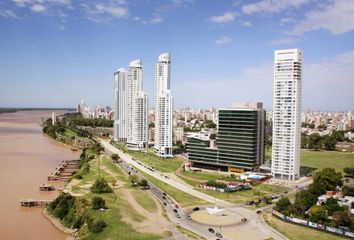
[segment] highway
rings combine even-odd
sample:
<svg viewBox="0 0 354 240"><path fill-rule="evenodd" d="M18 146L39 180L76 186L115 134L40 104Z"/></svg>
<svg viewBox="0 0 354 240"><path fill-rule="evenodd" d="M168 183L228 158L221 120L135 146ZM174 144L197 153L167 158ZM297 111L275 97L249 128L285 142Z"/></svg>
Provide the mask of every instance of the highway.
<svg viewBox="0 0 354 240"><path fill-rule="evenodd" d="M264 233L264 237L265 236L271 237L277 240L283 240L287 238L269 226L264 222L263 217L258 214L254 211L241 207L238 205L219 199L210 196L178 182L172 179L164 177L164 174L147 167L143 165L135 160L129 155L112 145L107 141L99 139L100 142L106 151L113 153L118 154L123 161L137 169L156 178L161 181L186 193L198 198L216 205L220 207L225 208L237 214L242 218L247 218L248 220L246 224L248 224ZM183 227L197 233L197 234L202 235L208 239L216 239L214 234L212 238L207 230L207 227L187 219L181 211L181 218L175 219L174 216L175 214L172 207L172 211L167 211L170 219L177 220L173 222L180 224ZM239 229L242 230L242 224ZM225 236L223 239L227 239Z"/></svg>

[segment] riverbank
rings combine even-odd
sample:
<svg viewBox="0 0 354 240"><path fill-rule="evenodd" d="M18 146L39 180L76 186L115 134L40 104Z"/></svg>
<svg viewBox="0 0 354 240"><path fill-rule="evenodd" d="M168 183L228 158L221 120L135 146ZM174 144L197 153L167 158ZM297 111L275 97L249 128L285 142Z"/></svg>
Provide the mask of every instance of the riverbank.
<svg viewBox="0 0 354 240"><path fill-rule="evenodd" d="M47 219L51 224L59 230L65 233L66 234L70 235L74 237L78 236L77 235L77 230L71 229L66 227L62 224L60 222L58 219L50 215L46 209L47 208L44 208L41 213L42 213L43 217Z"/></svg>
<svg viewBox="0 0 354 240"><path fill-rule="evenodd" d="M80 154L58 144L42 134L42 130L40 125L42 118L50 118L52 110L49 111L22 111L0 114L0 187L5 194L2 195L2 203L0 206L0 211L2 215L0 219L0 225L1 239L52 240L64 240L67 235L57 229L46 219L42 216L40 208L22 208L19 204L19 200L28 198L39 199L55 199L58 195L57 191L43 192L38 190L38 186L46 182L47 177L59 164L62 160L69 159L78 159ZM65 112L58 111L57 116Z"/></svg>

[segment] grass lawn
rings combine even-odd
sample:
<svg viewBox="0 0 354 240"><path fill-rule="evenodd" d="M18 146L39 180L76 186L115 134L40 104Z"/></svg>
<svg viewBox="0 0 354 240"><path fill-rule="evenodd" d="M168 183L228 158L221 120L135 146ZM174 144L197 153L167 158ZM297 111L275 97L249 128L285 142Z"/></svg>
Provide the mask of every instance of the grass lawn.
<svg viewBox="0 0 354 240"><path fill-rule="evenodd" d="M205 201L188 194L173 187L149 175L142 172L141 172L148 181L149 181L168 194L173 198L183 207L187 207L199 205L205 205L209 203Z"/></svg>
<svg viewBox="0 0 354 240"><path fill-rule="evenodd" d="M249 190L245 190L237 192L221 192L210 190L196 189L211 196L224 200L234 203L242 203L253 200L257 200L262 198L266 196L270 196L276 194L282 193L289 190L289 188L281 186L272 185L264 184L260 184L256 186Z"/></svg>
<svg viewBox="0 0 354 240"><path fill-rule="evenodd" d="M301 158L300 163L302 167L316 168L316 172L320 170L327 167L331 167L337 169L335 170L343 172L344 167L354 167L354 154L346 152L334 151L312 151L301 149ZM271 156L271 149L266 150L266 156Z"/></svg>
<svg viewBox="0 0 354 240"><path fill-rule="evenodd" d="M90 210L91 215L102 219L107 223L107 227L101 232L96 234L87 231L87 229L82 229L80 239L89 240L123 239L135 239L150 240L161 239L167 236L167 233L162 235L139 232L139 227L134 227L122 220L123 216L127 216L139 226L138 224L148 219L133 208L127 200L120 194L119 189L115 189L114 193L98 194L89 193L81 197L90 201L95 196L99 196L105 199L108 210L105 212L101 212ZM132 195L141 206L149 211L155 211L157 207L151 196L146 192L137 188L133 188L129 183L127 174L124 173L122 169L112 162L111 158L107 155L101 155L100 160L97 158L90 161L90 171L83 178L80 183L75 189L80 189L80 186L91 183L100 175L105 178L108 183L117 180L124 184L121 188L132 189Z"/></svg>
<svg viewBox="0 0 354 240"><path fill-rule="evenodd" d="M269 225L287 237L291 240L319 240L317 239L326 240L341 240L348 239L343 237L342 237L317 230L289 223L284 222L270 214L264 214L264 218Z"/></svg>
<svg viewBox="0 0 354 240"><path fill-rule="evenodd" d="M156 169L161 172L173 172L178 168L180 167L183 162L183 161L176 158L167 158L167 159L156 156L155 154L150 151L151 152L145 152L129 150L124 146L120 144L116 144L117 147L126 153L134 157L138 160Z"/></svg>
<svg viewBox="0 0 354 240"><path fill-rule="evenodd" d="M255 200L271 195L282 193L285 191L289 191L291 189L283 186L264 184L258 184L249 190L245 190L237 192L219 192L211 190L205 190L197 188L195 189L214 197L231 202L236 203L242 203L248 201ZM191 178L202 180L220 180L225 179L228 175L218 173L206 172L190 172L186 171L181 173L181 177L184 181L192 186L196 187L201 184L190 179ZM183 177L190 177L188 178Z"/></svg>
<svg viewBox="0 0 354 240"><path fill-rule="evenodd" d="M177 226L177 229L182 233L187 236L191 239L204 240L205 238L196 234L197 233L191 232L191 231L180 226Z"/></svg>
<svg viewBox="0 0 354 240"><path fill-rule="evenodd" d="M78 135L76 133L69 129L66 129L64 135L71 137L78 137Z"/></svg>

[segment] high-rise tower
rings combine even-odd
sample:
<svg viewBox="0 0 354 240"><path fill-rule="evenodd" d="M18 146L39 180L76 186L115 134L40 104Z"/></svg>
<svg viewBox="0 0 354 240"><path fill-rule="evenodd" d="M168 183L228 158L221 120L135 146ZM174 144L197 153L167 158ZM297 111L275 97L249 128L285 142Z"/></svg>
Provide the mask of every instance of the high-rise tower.
<svg viewBox="0 0 354 240"><path fill-rule="evenodd" d="M142 60L135 60L130 62L128 71L127 76L127 105L128 111L127 142L127 146L132 149L143 149L147 147L148 139L148 124L147 120L148 116L148 99L146 94L142 90L143 85L142 82L143 75L142 72Z"/></svg>
<svg viewBox="0 0 354 240"><path fill-rule="evenodd" d="M272 166L271 168L273 177L278 179L291 180L299 179L300 172L300 152L301 130L301 107L302 73L302 52L298 49L289 49L285 50L276 50L274 57L274 88L273 111L273 124L272 147Z"/></svg>
<svg viewBox="0 0 354 240"><path fill-rule="evenodd" d="M173 108L173 97L171 93L170 85L171 65L171 57L169 53L164 53L159 56L158 61L156 65L155 88L155 143L154 148L155 152L158 156L165 157L172 157L172 130Z"/></svg>
<svg viewBox="0 0 354 240"><path fill-rule="evenodd" d="M124 68L119 68L114 74L115 87L114 90L114 100L115 98L114 105L114 141L127 142L128 126L128 104L127 81L127 72Z"/></svg>

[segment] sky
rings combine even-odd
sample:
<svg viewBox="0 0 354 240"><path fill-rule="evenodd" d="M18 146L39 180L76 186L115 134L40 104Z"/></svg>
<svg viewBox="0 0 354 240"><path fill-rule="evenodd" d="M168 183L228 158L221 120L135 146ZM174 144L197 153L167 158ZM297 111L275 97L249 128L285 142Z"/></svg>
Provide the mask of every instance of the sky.
<svg viewBox="0 0 354 240"><path fill-rule="evenodd" d="M273 93L273 69L274 49L300 48L303 52L302 110L344 111L354 109L354 0L348 0L165 0L161 1L147 0L6 0L0 2L0 107L75 107L83 99L90 106L113 106L113 72L119 68L127 68L131 60L138 59L143 60L144 90L149 94L149 105L154 106L154 67L161 53L170 51L172 58L171 86L174 97L175 108L196 108L229 107L233 102L262 101L267 109L272 109Z"/></svg>

